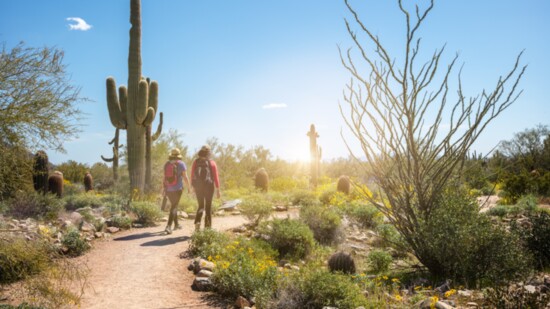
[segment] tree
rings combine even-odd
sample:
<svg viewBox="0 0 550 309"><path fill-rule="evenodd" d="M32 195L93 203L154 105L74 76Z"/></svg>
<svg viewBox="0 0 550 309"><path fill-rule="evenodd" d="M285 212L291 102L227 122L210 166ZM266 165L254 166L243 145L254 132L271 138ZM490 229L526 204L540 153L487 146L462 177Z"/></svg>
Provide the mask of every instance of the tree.
<svg viewBox="0 0 550 309"><path fill-rule="evenodd" d="M491 121L509 107L521 93L517 88L527 66L520 66L521 52L508 73L499 78L494 89L490 91L483 90L479 95L467 97L463 91L460 70L457 75L456 98L449 96L451 75L455 74L457 55L442 68L443 47L432 54L422 63L421 42L418 31L435 4L432 0L426 8L416 7L413 13L403 5L401 0L396 1L405 20L406 29L403 47L403 58L397 60L385 46L382 40L367 28L349 2L345 0L353 21L360 29L358 34L353 30L349 19L345 20L348 31L359 52L358 62L350 49L340 53L342 63L352 77L344 92L345 108L341 106L341 112L351 132L360 143L365 159L363 170L377 186L378 196L384 197L384 201L377 200L366 191L365 196L392 222L420 261L434 274L443 268L434 257L424 233L419 230L423 223L429 221L432 213L440 207L445 190L460 172L471 146Z"/></svg>
<svg viewBox="0 0 550 309"><path fill-rule="evenodd" d="M63 63L63 50L47 47L39 48L25 47L22 42L9 51L3 43L0 59L0 142L5 146L21 145L30 148L37 148L42 147L63 150L63 141L76 135L81 113L75 103L86 100L79 96L80 88L71 85L69 76Z"/></svg>
<svg viewBox="0 0 550 309"><path fill-rule="evenodd" d="M550 159L548 151L550 132L547 126L540 124L532 129L527 129L521 132L515 134L513 140L502 141L499 147L500 152L513 164L510 167L512 172L520 172L526 170L530 172L534 170L545 168L550 162Z"/></svg>

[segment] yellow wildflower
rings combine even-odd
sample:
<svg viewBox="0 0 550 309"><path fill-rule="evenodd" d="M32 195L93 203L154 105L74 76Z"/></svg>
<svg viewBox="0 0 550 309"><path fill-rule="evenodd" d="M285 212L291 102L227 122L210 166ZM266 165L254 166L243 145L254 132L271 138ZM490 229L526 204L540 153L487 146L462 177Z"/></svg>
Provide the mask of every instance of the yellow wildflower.
<svg viewBox="0 0 550 309"><path fill-rule="evenodd" d="M436 305L439 299L437 296L434 296L430 298L430 309L435 309L436 307Z"/></svg>
<svg viewBox="0 0 550 309"><path fill-rule="evenodd" d="M394 295L394 296L397 301L402 301L403 300L402 296L401 296L398 294Z"/></svg>
<svg viewBox="0 0 550 309"><path fill-rule="evenodd" d="M392 281L394 283L399 283L400 282L398 278L393 278Z"/></svg>
<svg viewBox="0 0 550 309"><path fill-rule="evenodd" d="M445 298L447 298L455 294L456 294L456 290L454 289L452 289L444 293Z"/></svg>
<svg viewBox="0 0 550 309"><path fill-rule="evenodd" d="M382 278L385 280L388 280L389 279L388 276L384 275Z"/></svg>

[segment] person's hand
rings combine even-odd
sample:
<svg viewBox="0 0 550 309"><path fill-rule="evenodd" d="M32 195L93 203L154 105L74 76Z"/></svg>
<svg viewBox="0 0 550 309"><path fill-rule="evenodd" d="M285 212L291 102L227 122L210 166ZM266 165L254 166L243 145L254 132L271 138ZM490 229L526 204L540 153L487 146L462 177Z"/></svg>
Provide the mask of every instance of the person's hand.
<svg viewBox="0 0 550 309"><path fill-rule="evenodd" d="M221 198L221 194L219 189L217 189L216 192L216 196L219 200Z"/></svg>

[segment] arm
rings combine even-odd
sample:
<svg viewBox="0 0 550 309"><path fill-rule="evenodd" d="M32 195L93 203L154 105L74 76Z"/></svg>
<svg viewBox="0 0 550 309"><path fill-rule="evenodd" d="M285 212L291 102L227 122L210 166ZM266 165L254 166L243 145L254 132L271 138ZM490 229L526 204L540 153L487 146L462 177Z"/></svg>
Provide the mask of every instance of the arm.
<svg viewBox="0 0 550 309"><path fill-rule="evenodd" d="M184 184L187 189L188 194L189 193L191 192L190 187L190 182L186 172L187 171L183 171L182 176Z"/></svg>
<svg viewBox="0 0 550 309"><path fill-rule="evenodd" d="M212 160L210 160L210 166L211 166L214 183L216 190L216 197L219 198L221 197L220 188L219 177L216 163Z"/></svg>

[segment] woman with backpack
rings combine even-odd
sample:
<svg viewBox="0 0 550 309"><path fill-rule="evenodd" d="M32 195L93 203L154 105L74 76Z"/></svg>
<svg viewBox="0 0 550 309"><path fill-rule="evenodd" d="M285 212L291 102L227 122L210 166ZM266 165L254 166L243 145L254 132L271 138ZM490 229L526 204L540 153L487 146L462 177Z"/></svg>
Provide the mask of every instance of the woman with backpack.
<svg viewBox="0 0 550 309"><path fill-rule="evenodd" d="M211 209L214 192L216 192L216 197L220 199L220 191L219 178L216 163L210 159L211 149L209 145L203 145L198 153L198 158L194 160L191 170L191 183L197 198L198 204L198 208L194 222L196 231L200 230L201 221L203 213L205 213L205 228L211 228L212 224L212 216Z"/></svg>
<svg viewBox="0 0 550 309"><path fill-rule="evenodd" d="M169 156L169 160L165 163L164 170L164 187L165 193L169 200L171 205L170 207L168 223L165 231L168 235L172 233L172 222L174 225L174 231L181 228L178 223L177 210L180 199L184 188L187 188L187 192L190 193L190 186L186 171L187 169L185 164L182 160L182 156L180 151L177 147L171 150Z"/></svg>

